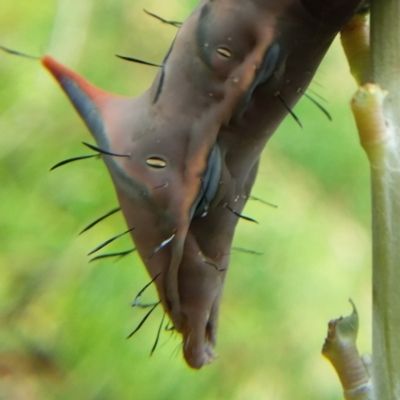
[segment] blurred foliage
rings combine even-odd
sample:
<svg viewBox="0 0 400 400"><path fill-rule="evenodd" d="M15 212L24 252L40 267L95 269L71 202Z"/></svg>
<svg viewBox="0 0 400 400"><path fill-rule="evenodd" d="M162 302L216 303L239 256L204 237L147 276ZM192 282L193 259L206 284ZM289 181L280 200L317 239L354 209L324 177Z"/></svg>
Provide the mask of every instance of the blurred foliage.
<svg viewBox="0 0 400 400"><path fill-rule="evenodd" d="M130 303L148 279L137 255L131 255L117 262L107 261L88 263L85 254L97 244L125 229L121 215L116 215L79 237L78 232L89 222L116 205L116 200L108 174L99 160L80 161L48 173L49 168L59 160L88 153L80 143L90 136L65 97L49 75L34 61L0 53L0 399L11 399L260 399L340 399L342 391L333 371L320 354L329 320L349 311L347 299L351 296L357 305L361 319L360 351L370 350L370 249L368 167L359 145L347 102L355 89L339 46L334 44L310 88L329 101L326 106L334 117L332 123L306 98L295 108L305 127L302 131L291 118L286 120L267 146L253 195L279 205L277 210L255 201L249 202L244 213L258 219L261 225L239 222L234 245L263 252L262 256L233 252L221 310L217 361L199 371L190 371L182 360L180 338L170 332L163 332L158 350L149 358L162 313L159 308L131 340L124 340L147 311L130 308ZM34 55L50 54L101 87L120 94L138 95L151 84L155 69L118 60L113 55L118 52L160 63L176 31L144 14L143 8L175 20L184 20L197 1L127 0L68 0L52 1L2 0L0 7L0 44ZM112 245L112 251L131 247L130 239L125 237ZM146 295L150 302L156 293L150 289Z"/></svg>

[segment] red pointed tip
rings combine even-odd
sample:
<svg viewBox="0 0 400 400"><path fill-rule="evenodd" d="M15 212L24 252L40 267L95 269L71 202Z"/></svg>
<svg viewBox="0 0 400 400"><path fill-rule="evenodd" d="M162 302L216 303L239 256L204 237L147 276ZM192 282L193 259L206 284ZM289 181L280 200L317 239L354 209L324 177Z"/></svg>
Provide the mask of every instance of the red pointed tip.
<svg viewBox="0 0 400 400"><path fill-rule="evenodd" d="M112 151L112 147L108 148L112 142L126 139L115 139L126 137L125 133L132 122L132 116L131 112L135 109L133 99L112 94L102 90L89 83L82 77L73 71L59 63L49 56L45 56L41 60L42 65L51 73L58 82L85 123L100 146L104 149Z"/></svg>
<svg viewBox="0 0 400 400"><path fill-rule="evenodd" d="M118 96L111 93L105 91L93 85L87 81L81 76L75 72L61 64L51 57L49 56L44 56L41 60L42 65L50 72L63 88L65 80L72 81L79 87L81 91L85 93L95 103L99 103L102 99L119 98L123 96Z"/></svg>

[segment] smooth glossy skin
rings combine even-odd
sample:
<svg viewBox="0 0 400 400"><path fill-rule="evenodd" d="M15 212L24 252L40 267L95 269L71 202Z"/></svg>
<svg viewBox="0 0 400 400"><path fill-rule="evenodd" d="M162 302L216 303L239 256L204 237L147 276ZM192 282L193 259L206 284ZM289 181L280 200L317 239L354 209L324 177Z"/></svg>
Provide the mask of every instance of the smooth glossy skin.
<svg viewBox="0 0 400 400"><path fill-rule="evenodd" d="M292 108L308 86L322 58L335 36L362 4L363 0L246 0L203 0L181 27L152 86L138 98L125 98L106 93L94 87L49 57L43 58L42 63L58 80L94 136L100 148L130 157L102 156L109 169L128 227L133 229L131 235L151 277L161 274L155 281L160 299L176 330L182 334L184 356L190 367L199 368L213 360L219 308L234 230L238 219L225 205L239 212L243 209L255 179L260 154L269 138L287 114L279 96Z"/></svg>

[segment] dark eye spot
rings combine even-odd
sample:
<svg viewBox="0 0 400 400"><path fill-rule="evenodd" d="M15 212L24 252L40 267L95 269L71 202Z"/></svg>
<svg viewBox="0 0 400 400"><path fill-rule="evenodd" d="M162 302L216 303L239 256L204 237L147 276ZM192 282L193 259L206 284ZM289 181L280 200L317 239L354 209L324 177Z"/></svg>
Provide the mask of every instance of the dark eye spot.
<svg viewBox="0 0 400 400"><path fill-rule="evenodd" d="M231 58L232 56L232 54L230 50L226 48L222 47L218 47L220 48L217 48L217 53L221 55L222 57L227 58Z"/></svg>
<svg viewBox="0 0 400 400"><path fill-rule="evenodd" d="M151 167L156 169L160 169L165 168L167 164L166 161L159 157L150 157L146 160L146 164Z"/></svg>

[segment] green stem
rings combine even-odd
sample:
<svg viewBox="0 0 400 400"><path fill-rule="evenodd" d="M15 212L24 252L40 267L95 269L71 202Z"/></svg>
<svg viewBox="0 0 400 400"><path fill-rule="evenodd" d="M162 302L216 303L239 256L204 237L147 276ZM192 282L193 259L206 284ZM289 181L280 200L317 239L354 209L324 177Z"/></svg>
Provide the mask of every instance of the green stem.
<svg viewBox="0 0 400 400"><path fill-rule="evenodd" d="M400 399L400 2L396 0L373 0L371 6L371 57L373 81L389 93L383 105L383 112L389 135L387 139L373 145L373 151L367 151L371 162L372 190L373 261L373 357L374 385L377 399L383 400Z"/></svg>

